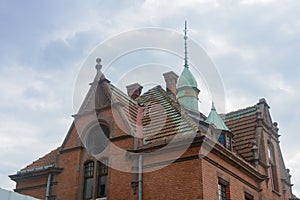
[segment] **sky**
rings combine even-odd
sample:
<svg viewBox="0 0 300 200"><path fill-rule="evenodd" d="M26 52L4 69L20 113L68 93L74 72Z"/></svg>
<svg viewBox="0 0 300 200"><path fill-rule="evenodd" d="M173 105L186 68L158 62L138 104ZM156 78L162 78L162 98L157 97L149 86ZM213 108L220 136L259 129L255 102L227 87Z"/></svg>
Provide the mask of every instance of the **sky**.
<svg viewBox="0 0 300 200"><path fill-rule="evenodd" d="M300 196L300 159L298 126L300 121L299 107L300 99L299 85L300 67L300 0L239 0L218 1L214 0L175 0L171 1L155 0L136 1L130 0L118 1L66 0L40 1L0 0L0 89L1 93L0 106L0 165L0 187L12 190L16 185L7 177L61 144L72 122L72 116L77 110L73 106L74 90L78 75L87 58L97 46L115 35L136 29L153 27L183 32L184 19L188 21L188 33L190 38L201 46L212 60L221 76L226 97L226 112L242 108L256 104L261 97L265 98L269 104L273 121L279 122L280 143L286 166L291 170L294 193ZM200 93L200 110L206 115L209 110L210 100ZM179 67L184 63L179 60L173 59L172 65L177 62ZM159 56L163 64L168 64L168 59ZM90 66L91 73L95 75L95 66ZM204 90L199 79L199 88ZM137 58L144 58L147 52ZM115 79L108 74L107 79ZM89 82L86 82L86 90ZM90 81L94 80L92 75Z"/></svg>

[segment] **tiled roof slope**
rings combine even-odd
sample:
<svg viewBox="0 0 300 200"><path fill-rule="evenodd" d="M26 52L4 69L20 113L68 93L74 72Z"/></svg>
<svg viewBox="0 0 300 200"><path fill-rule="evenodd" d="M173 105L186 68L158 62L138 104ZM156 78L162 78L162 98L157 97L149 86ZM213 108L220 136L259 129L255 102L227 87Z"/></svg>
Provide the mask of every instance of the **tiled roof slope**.
<svg viewBox="0 0 300 200"><path fill-rule="evenodd" d="M119 108L118 107L118 111L121 116L123 116L122 119L129 125L131 130L130 131L134 132L136 127L136 120L138 107L138 103L126 94L116 87L114 85L110 84L110 88L112 92L112 103L118 103L122 106Z"/></svg>
<svg viewBox="0 0 300 200"><path fill-rule="evenodd" d="M145 93L136 100L145 105L144 115L142 120L143 124L143 132L146 142L153 142L161 140L165 140L167 137L171 137L177 134L184 133L194 133L198 127L194 121L181 109L178 104L174 102L160 86L156 86Z"/></svg>
<svg viewBox="0 0 300 200"><path fill-rule="evenodd" d="M59 152L60 147L59 147L54 150L53 150L47 154L35 161L31 164L20 170L22 171L29 170L29 169L33 169L41 167L49 166L50 165L55 164L56 160L56 157Z"/></svg>
<svg viewBox="0 0 300 200"><path fill-rule="evenodd" d="M251 150L253 146L253 141L255 140L256 122L256 112L257 108L256 106L252 106L244 109L242 109L235 111L229 113L224 116L224 120L229 129L231 130L234 135L234 142L233 146L237 153L243 157L246 161L250 162L253 158L253 153Z"/></svg>

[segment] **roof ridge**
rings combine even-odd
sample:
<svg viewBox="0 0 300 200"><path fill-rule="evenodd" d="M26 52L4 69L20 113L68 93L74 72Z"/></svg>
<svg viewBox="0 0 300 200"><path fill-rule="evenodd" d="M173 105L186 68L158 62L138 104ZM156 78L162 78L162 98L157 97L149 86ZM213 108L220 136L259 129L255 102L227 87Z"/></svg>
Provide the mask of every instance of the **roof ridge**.
<svg viewBox="0 0 300 200"><path fill-rule="evenodd" d="M235 113L238 112L244 111L252 108L256 108L256 103L255 105L244 107L246 108L240 108L236 110L228 112L229 113L221 113L224 115L225 114L226 115L230 115Z"/></svg>
<svg viewBox="0 0 300 200"><path fill-rule="evenodd" d="M220 114L225 121L226 121L237 116L244 114L250 113L254 111L256 111L257 107L256 105L252 105L254 106L249 106L245 108L239 109L234 111L228 112L230 113Z"/></svg>

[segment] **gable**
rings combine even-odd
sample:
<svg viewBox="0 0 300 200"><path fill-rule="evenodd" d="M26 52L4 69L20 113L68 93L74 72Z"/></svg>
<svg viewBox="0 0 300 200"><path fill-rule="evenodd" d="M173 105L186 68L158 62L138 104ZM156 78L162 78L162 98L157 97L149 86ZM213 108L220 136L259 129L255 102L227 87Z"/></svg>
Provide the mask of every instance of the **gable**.
<svg viewBox="0 0 300 200"><path fill-rule="evenodd" d="M256 106L252 106L247 108L231 112L225 115L225 123L232 132L234 136L234 140L233 147L235 151L247 161L250 162L253 160L253 154L252 150L253 144L256 139L255 137L256 133L256 110L257 110Z"/></svg>

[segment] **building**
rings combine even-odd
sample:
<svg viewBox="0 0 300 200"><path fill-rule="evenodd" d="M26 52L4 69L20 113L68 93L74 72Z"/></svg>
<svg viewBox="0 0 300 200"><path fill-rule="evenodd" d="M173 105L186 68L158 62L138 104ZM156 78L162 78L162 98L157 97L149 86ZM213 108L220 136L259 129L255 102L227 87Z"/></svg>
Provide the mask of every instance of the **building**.
<svg viewBox="0 0 300 200"><path fill-rule="evenodd" d="M114 86L104 75L101 71L101 60L97 59L97 73L83 102L61 146L35 161L15 174L9 177L16 182L16 192L29 195L40 199L57 200L107 199L112 200L170 199L239 200L294 200L299 199L292 194L291 176L284 163L279 144L279 131L277 123L272 121L269 110L269 106L265 99L260 99L258 103L243 109L220 115L213 104L210 113L207 117L198 110L198 100L199 90L195 79L188 66L187 53L187 38L185 30L185 52L184 67L180 77L173 72L168 72L163 74L166 84L166 90L159 86L150 89L142 94L142 85L135 83L127 86L127 95Z"/></svg>
<svg viewBox="0 0 300 200"><path fill-rule="evenodd" d="M37 200L37 199L32 197L23 195L12 191L10 191L0 188L0 199L3 200Z"/></svg>

